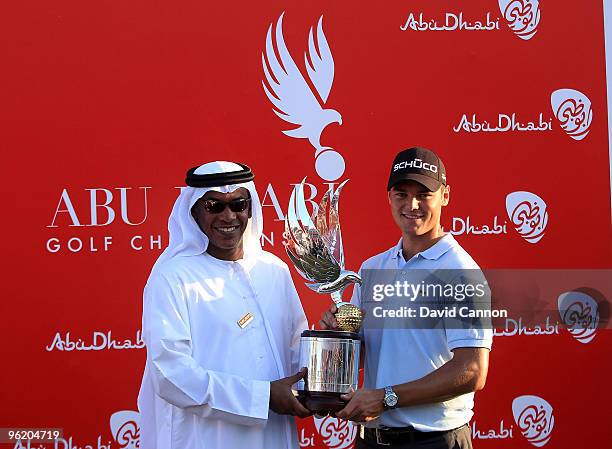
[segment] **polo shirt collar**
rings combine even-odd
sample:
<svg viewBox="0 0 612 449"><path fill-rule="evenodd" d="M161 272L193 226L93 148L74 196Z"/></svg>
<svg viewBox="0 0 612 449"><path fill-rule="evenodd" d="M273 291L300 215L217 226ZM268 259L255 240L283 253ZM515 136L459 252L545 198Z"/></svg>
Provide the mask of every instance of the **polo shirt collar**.
<svg viewBox="0 0 612 449"><path fill-rule="evenodd" d="M449 250L456 244L454 237L449 233L445 234L438 242L431 247L426 250L416 254L415 256L420 256L426 259L431 260L437 260ZM394 250L392 258L398 259L403 262L402 247L402 239L401 237Z"/></svg>

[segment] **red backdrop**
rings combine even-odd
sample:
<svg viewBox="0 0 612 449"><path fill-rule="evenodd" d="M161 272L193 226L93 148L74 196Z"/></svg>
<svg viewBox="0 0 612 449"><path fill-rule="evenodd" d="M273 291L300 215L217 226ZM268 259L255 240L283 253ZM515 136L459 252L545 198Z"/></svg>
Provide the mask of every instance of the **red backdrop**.
<svg viewBox="0 0 612 449"><path fill-rule="evenodd" d="M601 2L474 1L298 2L267 1L262 3L111 1L96 2L23 0L4 5L2 19L1 73L4 216L2 226L6 251L1 340L3 358L0 427L62 427L65 437L56 447L130 447L137 432L136 400L146 354L139 339L143 287L151 267L167 242L166 221L187 167L217 159L243 161L253 167L264 208L264 247L286 260L281 242L282 220L293 184L307 176L319 199L329 185L350 179L342 195L341 213L347 266L356 270L364 259L395 244L399 236L388 209L385 187L391 159L401 149L418 144L438 151L446 164L452 200L443 213L443 223L483 268L611 268L610 199L603 15ZM537 444L558 448L603 447L610 438L608 392L610 332L601 330L586 344L564 330L548 335L499 336L495 338L486 390L477 394L473 428L474 446L527 448ZM304 52L308 50L308 30L323 16L323 29L334 59L335 75L325 106L340 112L343 122L324 127L320 143L343 156L345 171L329 166L306 139L295 139L280 132L294 127L275 115L262 87L266 31L284 11L283 39L305 79ZM298 422L302 447L351 448L355 430L341 421L308 419ZM310 321L315 324L328 301L311 293L293 273ZM523 421L533 405L533 422L548 425L534 434ZM540 222L539 235L520 226L526 216Z"/></svg>

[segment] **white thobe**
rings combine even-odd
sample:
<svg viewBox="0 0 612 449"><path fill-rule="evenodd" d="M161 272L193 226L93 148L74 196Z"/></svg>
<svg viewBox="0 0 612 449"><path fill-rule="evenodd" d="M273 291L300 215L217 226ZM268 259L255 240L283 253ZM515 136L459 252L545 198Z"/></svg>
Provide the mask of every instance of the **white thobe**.
<svg viewBox="0 0 612 449"><path fill-rule="evenodd" d="M298 350L300 333L307 328L306 318L286 264L272 254L262 251L238 261L224 261L216 259L206 253L196 256L174 257L155 269L145 287L143 317L143 335L147 350L147 361L138 401L141 418L141 449L260 449L298 449L297 434L293 417L279 415L269 410L270 382L298 372ZM237 322L249 312L255 318L243 328Z"/></svg>

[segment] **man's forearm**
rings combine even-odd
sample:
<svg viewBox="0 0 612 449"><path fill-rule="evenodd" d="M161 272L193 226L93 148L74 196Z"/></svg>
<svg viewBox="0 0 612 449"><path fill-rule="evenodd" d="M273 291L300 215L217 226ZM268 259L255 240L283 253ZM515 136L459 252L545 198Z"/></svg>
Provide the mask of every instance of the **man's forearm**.
<svg viewBox="0 0 612 449"><path fill-rule="evenodd" d="M404 407L445 401L464 394L477 391L483 388L486 379L488 364L488 350L483 348L459 348L452 359L434 371L420 379L392 387L398 396L398 407Z"/></svg>

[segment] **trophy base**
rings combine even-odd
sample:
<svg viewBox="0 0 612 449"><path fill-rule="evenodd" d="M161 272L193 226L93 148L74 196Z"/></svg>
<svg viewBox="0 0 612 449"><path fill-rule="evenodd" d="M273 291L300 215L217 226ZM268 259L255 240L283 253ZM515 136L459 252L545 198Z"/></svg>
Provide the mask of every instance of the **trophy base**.
<svg viewBox="0 0 612 449"><path fill-rule="evenodd" d="M331 415L343 409L347 402L342 400L340 397L342 393L325 392L298 391L298 400L309 410L318 415Z"/></svg>

